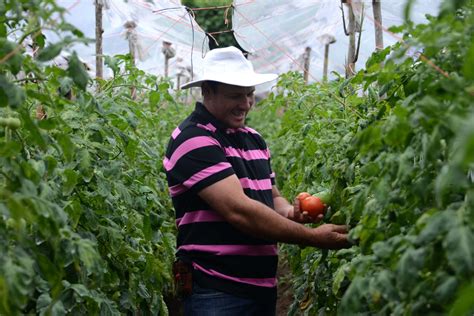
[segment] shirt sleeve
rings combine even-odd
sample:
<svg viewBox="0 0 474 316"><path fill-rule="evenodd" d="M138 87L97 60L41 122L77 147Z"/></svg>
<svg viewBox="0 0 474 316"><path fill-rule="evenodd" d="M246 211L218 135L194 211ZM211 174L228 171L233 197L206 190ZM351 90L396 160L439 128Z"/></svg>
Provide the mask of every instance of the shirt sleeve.
<svg viewBox="0 0 474 316"><path fill-rule="evenodd" d="M190 127L182 131L179 136L174 140L172 145L163 162L167 175L169 187L170 195L174 197L189 191L197 192L233 174L234 171L230 163L226 159L224 150L219 142L213 135L213 133L194 127Z"/></svg>

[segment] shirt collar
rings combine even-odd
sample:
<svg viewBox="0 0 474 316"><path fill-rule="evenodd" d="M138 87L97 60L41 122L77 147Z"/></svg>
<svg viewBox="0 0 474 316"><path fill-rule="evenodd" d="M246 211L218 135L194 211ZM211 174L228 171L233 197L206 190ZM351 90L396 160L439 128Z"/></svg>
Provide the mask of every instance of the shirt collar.
<svg viewBox="0 0 474 316"><path fill-rule="evenodd" d="M224 124L215 118L205 107L201 102L196 102L195 111L195 113L199 115L201 118L210 123L218 129L222 130L226 130L227 128Z"/></svg>

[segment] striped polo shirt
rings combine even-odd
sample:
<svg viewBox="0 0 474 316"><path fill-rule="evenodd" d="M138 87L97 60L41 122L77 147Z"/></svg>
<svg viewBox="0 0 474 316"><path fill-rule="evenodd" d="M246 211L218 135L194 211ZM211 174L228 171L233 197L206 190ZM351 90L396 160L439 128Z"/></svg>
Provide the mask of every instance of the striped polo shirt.
<svg viewBox="0 0 474 316"><path fill-rule="evenodd" d="M209 287L239 296L275 298L276 292L277 247L276 242L254 237L244 233L224 220L222 216L196 194L204 188L234 174L238 177L245 194L251 198L261 202L273 209L272 186L275 182L270 163L270 153L262 137L254 130L248 127L233 129L224 127L201 103L197 103L194 111L172 133L163 162L166 171L169 188L176 214L176 224L178 229L177 244L177 257L192 264L194 278L202 286Z"/></svg>

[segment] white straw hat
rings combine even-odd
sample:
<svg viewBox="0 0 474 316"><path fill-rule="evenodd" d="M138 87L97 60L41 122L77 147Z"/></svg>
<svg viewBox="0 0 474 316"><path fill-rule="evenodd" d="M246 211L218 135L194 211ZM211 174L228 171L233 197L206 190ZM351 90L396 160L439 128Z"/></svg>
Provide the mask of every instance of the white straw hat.
<svg viewBox="0 0 474 316"><path fill-rule="evenodd" d="M192 87L200 87L203 81L214 81L236 86L249 87L265 83L276 79L279 75L275 74L263 74L255 73L251 62L247 60L238 48L231 46L230 47L220 48L209 51L203 59L202 74L198 75L199 79L186 83L181 86L181 90Z"/></svg>

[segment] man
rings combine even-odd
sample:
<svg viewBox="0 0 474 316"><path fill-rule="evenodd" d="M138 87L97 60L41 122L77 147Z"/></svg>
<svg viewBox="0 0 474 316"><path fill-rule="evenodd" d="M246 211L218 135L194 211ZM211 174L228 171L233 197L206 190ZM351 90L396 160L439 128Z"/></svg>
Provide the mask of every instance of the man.
<svg viewBox="0 0 474 316"><path fill-rule="evenodd" d="M189 265L192 271L192 293L185 299L185 315L274 315L276 302L277 242L283 242L330 249L349 247L346 227L327 224L314 228L306 227L300 223L321 220L321 216L314 220L299 211L299 201L293 205L283 198L278 191L270 164L270 153L262 137L254 130L244 125L247 114L255 102L254 95L255 86L276 79L276 74L256 74L251 64L236 47L230 47L209 51L203 61L203 73L200 79L184 84L182 88L201 86L204 103L197 103L194 112L178 126L172 134L164 161L170 192L176 212L176 222L178 227L177 250L177 259Z"/></svg>

